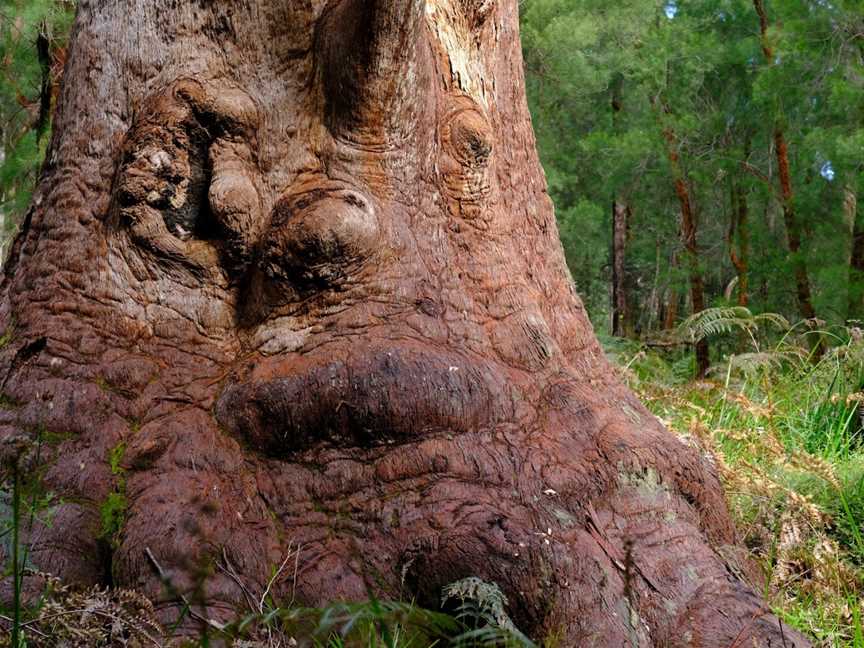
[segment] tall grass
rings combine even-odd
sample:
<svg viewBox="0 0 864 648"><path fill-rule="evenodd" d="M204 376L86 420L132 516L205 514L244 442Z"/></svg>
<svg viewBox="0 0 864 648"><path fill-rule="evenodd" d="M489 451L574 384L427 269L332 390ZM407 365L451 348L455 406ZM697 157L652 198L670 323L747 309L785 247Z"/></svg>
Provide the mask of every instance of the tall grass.
<svg viewBox="0 0 864 648"><path fill-rule="evenodd" d="M689 381L689 356L683 353L665 356L634 344L613 342L609 349L629 381L652 411L688 442L700 447L717 465L744 542L764 573L764 592L779 616L817 639L820 646L864 648L864 577L864 407L864 345L857 331L851 331L814 364L807 340L784 334L770 346L753 336L754 349L728 356L714 367L709 381Z"/></svg>

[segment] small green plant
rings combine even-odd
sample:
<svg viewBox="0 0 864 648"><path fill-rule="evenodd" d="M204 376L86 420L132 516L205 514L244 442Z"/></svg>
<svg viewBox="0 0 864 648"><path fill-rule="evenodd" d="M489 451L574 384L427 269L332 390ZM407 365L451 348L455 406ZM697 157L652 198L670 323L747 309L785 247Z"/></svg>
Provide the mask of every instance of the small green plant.
<svg viewBox="0 0 864 648"><path fill-rule="evenodd" d="M128 505L125 495L119 492L111 492L103 502L100 508L101 526L101 536L115 548L119 545L119 537L121 533L125 522Z"/></svg>
<svg viewBox="0 0 864 648"><path fill-rule="evenodd" d="M111 473L115 479L114 489L100 505L101 531L101 537L110 544L111 548L117 548L121 540L122 531L125 524L128 507L128 502L126 496L126 485L125 470L121 464L125 453L126 447L125 443L121 442L109 451L108 462Z"/></svg>
<svg viewBox="0 0 864 648"><path fill-rule="evenodd" d="M695 343L704 339L739 331L748 335L755 350L759 352L759 343L757 338L760 328L766 325L770 325L782 331L788 331L792 325L781 315L774 313L753 314L748 308L739 306L709 308L694 314L686 319L678 326L677 333L680 339Z"/></svg>
<svg viewBox="0 0 864 648"><path fill-rule="evenodd" d="M126 450L126 446L125 442L122 442L110 450L109 455L109 465L112 475L121 476L125 473L125 471L121 464Z"/></svg>
<svg viewBox="0 0 864 648"><path fill-rule="evenodd" d="M534 648L534 644L513 627L506 628L495 625L496 617L481 605L466 600L453 615L423 609L411 603L371 600L364 603L337 603L321 608L276 608L264 615L251 615L224 630L236 641L249 641L249 645L263 636L267 636L275 643L275 637L281 637L286 645L310 646L314 648L338 648L344 646L354 646L366 648L431 648L437 646L449 646L457 648L478 648L484 646L520 648Z"/></svg>
<svg viewBox="0 0 864 648"><path fill-rule="evenodd" d="M21 493L21 485L20 464L18 460L11 466L12 474L12 547L11 555L12 561L13 593L13 620L11 637L13 646L17 647L22 644L21 627L21 592L23 576L23 564L19 557L20 547Z"/></svg>
<svg viewBox="0 0 864 648"><path fill-rule="evenodd" d="M267 602L270 586L283 575L291 575L286 569L295 554L289 554L265 592L256 600L251 613L222 629L222 634L230 638L236 646L271 646L296 645L314 648L339 648L345 646L368 648L431 648L436 646L460 648L478 648L482 646L517 648L534 648L534 644L517 629L506 613L506 598L497 586L472 577L445 587L442 593L442 605L456 604L451 613L425 609L413 603L372 599L362 603L334 603L322 608L309 608L290 604L282 608ZM241 578L228 564L222 566L223 571L235 579Z"/></svg>
<svg viewBox="0 0 864 648"><path fill-rule="evenodd" d="M51 498L41 493L41 481L37 469L40 464L42 445L42 430L40 429L35 441L23 435L7 437L0 445L0 474L2 474L2 494L12 502L7 519L3 520L3 528L0 538L11 536L8 554L12 563L4 567L4 575L12 577L13 595L11 615L11 646L24 646L22 588L24 575L28 562L29 546L22 547L21 533L25 526L28 535L32 530L37 514L42 507L47 507ZM25 515L25 507L29 509L29 515ZM29 494L29 507L27 503Z"/></svg>
<svg viewBox="0 0 864 648"><path fill-rule="evenodd" d="M13 337L13 326L9 325L0 338L0 349L4 348L12 341Z"/></svg>

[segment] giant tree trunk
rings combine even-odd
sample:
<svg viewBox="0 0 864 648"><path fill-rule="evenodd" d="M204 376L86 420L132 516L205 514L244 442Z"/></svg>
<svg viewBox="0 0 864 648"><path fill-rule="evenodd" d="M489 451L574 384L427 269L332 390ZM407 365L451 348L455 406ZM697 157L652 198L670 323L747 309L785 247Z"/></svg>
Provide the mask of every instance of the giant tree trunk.
<svg viewBox="0 0 864 648"><path fill-rule="evenodd" d="M257 596L289 550L300 548L296 577L275 583L273 595L313 605L337 599L410 598L434 606L441 586L471 574L497 583L508 593L513 620L536 638L557 633L561 645L654 646L807 645L777 620L729 565L737 541L715 471L699 452L671 436L622 384L606 362L567 273L524 99L516 0L312 0L211 0L81 0L50 150L30 215L14 247L2 287L2 316L9 342L2 350L2 435L52 438L41 450L43 486L61 496L50 526L36 527L30 538L35 564L73 581L136 587L153 597L167 619L177 610L176 592L163 590L150 553L179 592L191 590L207 561L228 560ZM201 617L232 617L245 597L236 580L216 569L203 583ZM105 501L124 504L115 526L102 527Z"/></svg>

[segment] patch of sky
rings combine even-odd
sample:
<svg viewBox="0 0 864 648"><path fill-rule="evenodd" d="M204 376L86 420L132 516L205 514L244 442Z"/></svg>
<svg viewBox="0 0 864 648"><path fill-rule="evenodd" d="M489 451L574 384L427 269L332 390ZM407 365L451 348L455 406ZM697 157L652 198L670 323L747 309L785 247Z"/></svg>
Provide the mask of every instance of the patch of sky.
<svg viewBox="0 0 864 648"><path fill-rule="evenodd" d="M679 10L678 4L676 0L669 0L664 7L664 12L667 18L671 20L675 18Z"/></svg>

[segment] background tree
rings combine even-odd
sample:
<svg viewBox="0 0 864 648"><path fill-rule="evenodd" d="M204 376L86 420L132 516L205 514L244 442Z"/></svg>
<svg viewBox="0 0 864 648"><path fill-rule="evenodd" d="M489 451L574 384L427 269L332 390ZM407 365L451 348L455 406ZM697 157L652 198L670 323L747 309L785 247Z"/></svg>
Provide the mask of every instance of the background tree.
<svg viewBox="0 0 864 648"><path fill-rule="evenodd" d="M817 315L827 326L839 325L855 315L861 294L858 256L853 251L861 144L861 7L855 3L692 0L660 3L629 0L610 7L592 3L528 0L522 7L528 93L552 196L560 208L558 214L567 256L594 322L603 323L611 309L607 290L614 265L604 251L611 249L612 225L606 205L625 194L633 216L626 257L633 287L628 297L638 317L633 329L650 341L668 314L678 316L677 299L662 314L663 295L686 295L690 274L684 243L678 234L679 201L655 106L665 106L663 125L675 135L677 154L698 219L697 245L708 307L734 302L796 318ZM788 171L784 182L795 193L784 195L774 124L782 129ZM608 97L620 89L624 110L612 120ZM806 311L801 311L799 289L786 278L798 275L801 288L811 292ZM763 39L757 6L764 8L768 21ZM765 62L764 44L772 48L771 62ZM796 253L787 248L790 232Z"/></svg>
<svg viewBox="0 0 864 648"><path fill-rule="evenodd" d="M65 57L65 44L74 9L73 3L63 0L4 0L0 5L0 216L3 240L0 244L0 258L5 257L6 244L11 238L30 201L38 175L38 169L44 157L51 114Z"/></svg>

